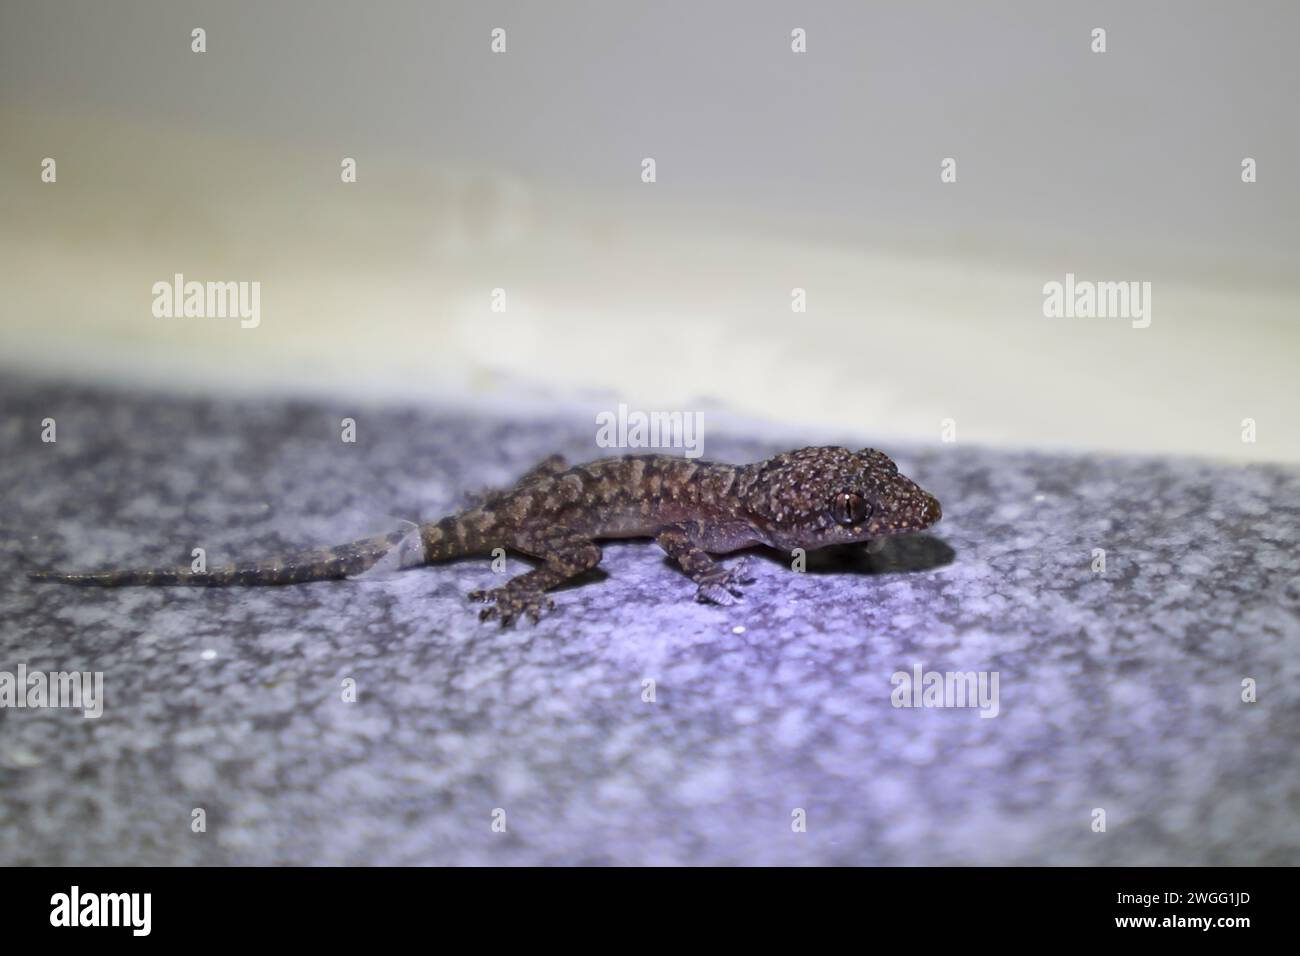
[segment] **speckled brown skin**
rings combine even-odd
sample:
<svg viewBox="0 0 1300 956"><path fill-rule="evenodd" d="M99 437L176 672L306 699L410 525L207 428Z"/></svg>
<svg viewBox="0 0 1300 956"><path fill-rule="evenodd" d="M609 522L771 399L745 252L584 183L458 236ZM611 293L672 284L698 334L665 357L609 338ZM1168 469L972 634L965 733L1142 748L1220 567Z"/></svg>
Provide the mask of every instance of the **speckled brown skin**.
<svg viewBox="0 0 1300 956"><path fill-rule="evenodd" d="M557 455L541 462L507 490L489 493L478 505L419 528L422 551L398 562L402 566L487 554L500 547L542 559L540 566L494 589L474 592L470 597L491 603L479 616L509 625L523 615L535 621L554 604L544 592L596 566L602 558L599 539L652 537L697 585L698 601L732 604L746 578L742 567L725 569L710 556L756 545L807 550L925 529L941 518L939 501L902 475L881 451L825 447L795 450L755 464L738 466L660 455L614 457L571 467ZM245 585L286 584L345 577L366 571L408 537L400 532L286 558L195 573L188 569L33 574L36 579L91 585Z"/></svg>

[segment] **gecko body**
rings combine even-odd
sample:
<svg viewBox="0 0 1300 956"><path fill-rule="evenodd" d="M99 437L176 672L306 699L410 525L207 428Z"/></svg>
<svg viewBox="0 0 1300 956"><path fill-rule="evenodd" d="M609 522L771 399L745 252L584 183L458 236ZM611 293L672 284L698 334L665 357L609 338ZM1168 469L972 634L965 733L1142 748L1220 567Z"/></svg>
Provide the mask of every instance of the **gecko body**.
<svg viewBox="0 0 1300 956"><path fill-rule="evenodd" d="M596 567L602 558L600 539L653 538L696 584L698 601L726 605L733 603L747 579L742 566L726 568L712 557L756 545L804 551L925 529L941 518L940 502L898 471L896 465L879 450L820 447L791 451L754 464L734 465L660 455L629 455L573 466L554 455L533 468L508 489L490 492L476 505L419 527L418 545L412 547L410 533L403 531L265 561L230 565L199 572L191 568L33 573L32 578L95 586L160 585L279 585L342 578L364 573L385 558L402 567L490 554L498 547L540 559L541 565L496 587L469 595L488 604L479 616L508 625L524 615L534 621L555 605L545 592Z"/></svg>

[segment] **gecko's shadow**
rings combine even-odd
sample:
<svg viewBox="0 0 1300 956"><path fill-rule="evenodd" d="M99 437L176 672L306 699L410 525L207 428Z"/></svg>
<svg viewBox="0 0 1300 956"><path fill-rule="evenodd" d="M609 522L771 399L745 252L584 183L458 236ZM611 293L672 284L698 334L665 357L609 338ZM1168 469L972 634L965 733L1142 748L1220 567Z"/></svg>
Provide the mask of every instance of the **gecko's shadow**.
<svg viewBox="0 0 1300 956"><path fill-rule="evenodd" d="M807 553L805 573L818 575L845 574L875 575L879 574L921 572L950 564L955 559L956 551L943 540L926 533L918 533L878 539L879 543L871 547L861 544L828 547ZM754 548L745 552L788 568L792 560L790 556L768 548Z"/></svg>

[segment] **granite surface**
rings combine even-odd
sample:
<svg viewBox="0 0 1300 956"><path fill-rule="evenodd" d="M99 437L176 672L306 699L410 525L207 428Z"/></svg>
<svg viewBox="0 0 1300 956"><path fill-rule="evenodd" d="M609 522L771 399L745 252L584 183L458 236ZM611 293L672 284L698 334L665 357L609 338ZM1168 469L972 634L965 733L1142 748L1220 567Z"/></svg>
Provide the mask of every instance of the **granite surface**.
<svg viewBox="0 0 1300 956"><path fill-rule="evenodd" d="M780 555L755 552L746 600L726 610L693 603L693 588L649 542L608 543L601 570L557 594L558 614L512 631L480 624L464 593L497 580L484 560L354 580L261 590L79 589L26 582L24 567L188 564L192 547L206 547L210 563L349 539L448 511L474 490L504 483L549 452L594 458L593 427L571 415L527 422L455 412L347 409L289 402L210 400L61 388L10 379L0 383L0 671L103 671L104 713L92 720L71 709L0 709L0 864L99 864L1298 864L1300 847L1300 469L1006 452L961 446L883 447L945 506L934 532L854 551L812 554L806 573L794 573ZM997 672L998 716L986 720L976 708L895 708L891 675L918 666L933 672ZM770 438L709 435L707 457L742 462L782 449ZM339 419L357 418L358 443L340 442ZM57 442L39 440L45 417L57 420ZM1255 681L1257 701L1242 701L1244 679ZM205 811L206 831L192 831L194 809Z"/></svg>

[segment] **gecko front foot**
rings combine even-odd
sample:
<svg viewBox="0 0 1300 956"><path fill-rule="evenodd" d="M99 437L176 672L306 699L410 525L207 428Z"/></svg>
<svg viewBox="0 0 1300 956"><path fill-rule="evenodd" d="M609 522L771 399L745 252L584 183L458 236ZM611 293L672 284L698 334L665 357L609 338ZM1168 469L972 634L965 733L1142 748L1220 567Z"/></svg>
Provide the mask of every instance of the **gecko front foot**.
<svg viewBox="0 0 1300 956"><path fill-rule="evenodd" d="M715 565L695 578L698 585L696 599L702 603L711 603L723 606L732 606L743 594L742 584L750 583L755 579L748 572L748 558L744 557L732 568Z"/></svg>
<svg viewBox="0 0 1300 956"><path fill-rule="evenodd" d="M481 621L499 620L502 627L510 626L520 617L525 616L535 625L544 613L554 609L554 601L541 592L513 589L507 586L487 590L476 590L468 595L472 601L490 602L490 606L483 608L479 616Z"/></svg>

